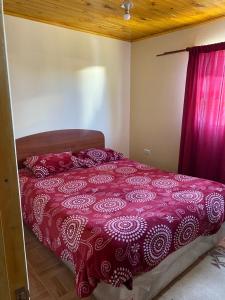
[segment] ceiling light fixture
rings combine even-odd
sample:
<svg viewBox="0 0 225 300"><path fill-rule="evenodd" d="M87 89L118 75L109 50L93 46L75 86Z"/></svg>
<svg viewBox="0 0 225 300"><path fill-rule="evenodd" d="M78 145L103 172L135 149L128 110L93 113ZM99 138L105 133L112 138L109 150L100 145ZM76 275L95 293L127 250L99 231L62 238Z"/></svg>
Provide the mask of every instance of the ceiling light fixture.
<svg viewBox="0 0 225 300"><path fill-rule="evenodd" d="M130 11L133 6L133 3L129 0L124 0L121 6L125 11L125 13L123 17L125 18L123 19L127 21L131 19Z"/></svg>

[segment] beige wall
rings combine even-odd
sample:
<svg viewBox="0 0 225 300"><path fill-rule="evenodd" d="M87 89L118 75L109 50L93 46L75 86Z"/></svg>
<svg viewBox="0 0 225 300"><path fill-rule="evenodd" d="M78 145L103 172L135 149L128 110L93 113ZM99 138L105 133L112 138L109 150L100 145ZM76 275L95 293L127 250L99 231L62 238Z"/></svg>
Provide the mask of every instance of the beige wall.
<svg viewBox="0 0 225 300"><path fill-rule="evenodd" d="M107 146L117 149L125 153L129 153L130 98L130 43L79 32L13 17L5 16L6 28L13 107L15 132L17 137L43 131L67 128L81 128L102 130L105 134Z"/></svg>
<svg viewBox="0 0 225 300"><path fill-rule="evenodd" d="M161 57L156 57L157 54L167 51L185 48L189 46L201 45L225 41L225 20L221 19L214 22L183 30L153 38L143 40L132 43L131 56L131 116L130 139L130 153L132 158L145 162L150 162L151 164L164 169L173 170L177 170L179 150L182 116L187 64L188 60L188 53L183 53ZM144 148L151 148L151 154L149 158L144 155Z"/></svg>

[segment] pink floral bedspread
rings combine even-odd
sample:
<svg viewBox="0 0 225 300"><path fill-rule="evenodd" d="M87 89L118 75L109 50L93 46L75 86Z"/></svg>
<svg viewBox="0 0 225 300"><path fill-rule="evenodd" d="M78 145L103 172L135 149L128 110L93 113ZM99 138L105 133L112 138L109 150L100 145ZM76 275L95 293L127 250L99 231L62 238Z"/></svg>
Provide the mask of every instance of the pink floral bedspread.
<svg viewBox="0 0 225 300"><path fill-rule="evenodd" d="M208 235L216 233L224 221L224 209L225 185L210 181L161 171L136 162L124 159L89 168L70 171L41 179L34 178L25 170L20 170L20 179L22 198L23 217L25 222L32 230L39 240L49 248L59 257L70 265L75 274L75 284L77 295L83 297L90 295L100 280L118 287L122 284L132 287L132 277L152 269L171 253L189 243L201 235Z"/></svg>

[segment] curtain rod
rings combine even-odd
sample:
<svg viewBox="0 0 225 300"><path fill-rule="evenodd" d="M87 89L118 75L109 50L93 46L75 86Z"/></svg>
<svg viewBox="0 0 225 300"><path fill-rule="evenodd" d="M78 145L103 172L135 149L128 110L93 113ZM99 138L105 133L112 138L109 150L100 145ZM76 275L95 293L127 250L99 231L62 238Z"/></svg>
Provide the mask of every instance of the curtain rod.
<svg viewBox="0 0 225 300"><path fill-rule="evenodd" d="M157 57L169 55L178 53L182 52L186 52L187 50L187 48L183 49L177 50L166 52L156 55Z"/></svg>
<svg viewBox="0 0 225 300"><path fill-rule="evenodd" d="M168 55L184 52L188 51L193 48L200 48L205 49L206 52L210 51L210 49L215 51L222 50L220 49L225 50L225 42L220 42L222 43L217 43L208 45L204 45L191 47L186 48L172 51L165 52L160 54L156 55L158 57Z"/></svg>

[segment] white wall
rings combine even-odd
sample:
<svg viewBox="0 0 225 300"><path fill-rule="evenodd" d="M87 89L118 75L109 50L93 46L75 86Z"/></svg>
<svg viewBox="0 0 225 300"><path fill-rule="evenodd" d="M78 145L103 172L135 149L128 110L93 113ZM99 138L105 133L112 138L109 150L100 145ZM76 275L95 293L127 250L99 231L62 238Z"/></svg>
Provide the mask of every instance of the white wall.
<svg viewBox="0 0 225 300"><path fill-rule="evenodd" d="M16 137L22 136L42 131L66 128L85 128L102 130L105 134L107 145L128 154L129 150L129 124L130 126L130 153L132 158L142 161L149 162L142 149L148 148L152 150L150 161L153 165L166 169L177 170L183 105L188 53L183 53L161 57L155 57L158 53L197 45L201 45L225 41L225 20L221 19L210 23L179 31L131 43L131 58L130 54L130 43L70 30L14 17L6 16L6 27L13 106ZM130 118L130 61L131 63L131 121Z"/></svg>
<svg viewBox="0 0 225 300"><path fill-rule="evenodd" d="M5 16L8 49L9 67L11 84L15 131L16 137L19 137L43 131L67 128L75 128L96 129L104 132L107 146L117 149L127 154L129 150L130 95L130 44L122 41L74 31L58 27L9 16Z"/></svg>
<svg viewBox="0 0 225 300"><path fill-rule="evenodd" d="M131 140L130 147L131 158L147 162L147 158L144 154L143 148L150 148L152 151L150 158L150 163L161 168L171 170L177 170L179 151L184 95L188 56L188 52L160 57L156 57L157 54L167 51L185 48L197 45L203 45L225 41L225 20L221 19L210 23L156 37L143 40L132 43L131 58L132 62L131 67L131 121L130 136Z"/></svg>

